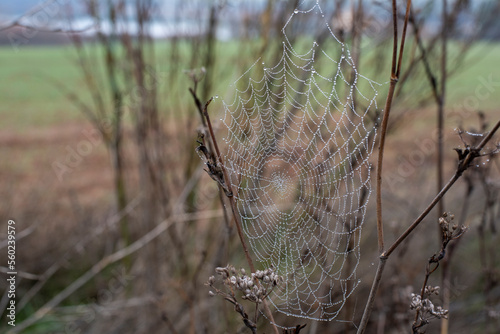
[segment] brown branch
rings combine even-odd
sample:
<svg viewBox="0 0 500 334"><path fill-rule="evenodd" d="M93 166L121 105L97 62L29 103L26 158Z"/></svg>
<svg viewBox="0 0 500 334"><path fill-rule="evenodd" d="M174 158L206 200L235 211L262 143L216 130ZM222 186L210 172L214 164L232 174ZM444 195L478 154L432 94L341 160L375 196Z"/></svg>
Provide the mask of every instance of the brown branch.
<svg viewBox="0 0 500 334"><path fill-rule="evenodd" d="M443 185L443 138L444 116L447 70L447 31L448 27L447 10L447 0L442 0L443 4L442 12L443 18L441 36L442 40L441 47L441 77L439 97L437 101L438 105L438 117L437 124L438 131L437 154L438 158L437 165L437 190L442 189ZM443 201L438 202L438 217L442 215L445 209Z"/></svg>
<svg viewBox="0 0 500 334"><path fill-rule="evenodd" d="M394 33L393 50L390 83L389 89L385 105L381 128L381 134L379 146L379 151L377 165L377 174L376 178L377 184L376 190L377 196L376 202L377 206L377 226L379 253L381 254L384 250L384 240L382 216L382 178L383 160L388 123L390 113L396 85L399 77L404 49L406 32L410 14L411 0L408 0L402 38L398 58L397 11L396 1L393 0L393 15Z"/></svg>
<svg viewBox="0 0 500 334"><path fill-rule="evenodd" d="M401 39L401 47L400 45L398 64L397 68L396 77L399 78L400 73L402 64L404 49L406 37L407 27L408 25L411 6L411 0L408 0L407 4L405 17L402 36Z"/></svg>
<svg viewBox="0 0 500 334"><path fill-rule="evenodd" d="M479 143L477 147L471 148L467 151L465 156L461 159L459 161L456 172L449 181L424 211L420 215L383 255L387 257L398 247L401 243L421 222L435 206L444 195L462 175L469 167L474 159L480 156L480 152L496 132L500 126L500 119L493 128L483 140Z"/></svg>
<svg viewBox="0 0 500 334"><path fill-rule="evenodd" d="M362 334L366 328L371 311L375 298L376 293L380 285L382 275L385 264L386 261L392 252L401 244L429 213L444 195L468 168L474 159L480 156L480 152L491 139L495 133L500 127L500 119L493 128L483 140L474 148L469 148L466 155L460 160L455 174L445 187L442 189L431 203L403 234L397 239L391 247L379 257L379 264L374 279L370 293L360 325L357 332L358 334Z"/></svg>

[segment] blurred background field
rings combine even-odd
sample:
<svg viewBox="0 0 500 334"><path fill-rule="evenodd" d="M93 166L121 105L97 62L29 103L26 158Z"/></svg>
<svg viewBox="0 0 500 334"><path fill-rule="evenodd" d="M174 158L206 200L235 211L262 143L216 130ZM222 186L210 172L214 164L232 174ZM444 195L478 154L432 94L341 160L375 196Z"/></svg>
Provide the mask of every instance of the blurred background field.
<svg viewBox="0 0 500 334"><path fill-rule="evenodd" d="M46 126L74 120L85 120L79 111L56 86L47 83L46 78L54 78L65 84L69 88L77 88L83 84L80 71L75 64L75 52L71 46L26 46L17 51L10 45L5 45L0 48L0 59L3 65L0 71L1 80L8 83L1 92L2 106L0 110L2 119L2 129L23 130L34 124ZM500 45L496 42L477 42L466 55L462 66L450 78L448 84L448 99L455 104L462 103L465 97L479 85L478 77L492 75L493 79L500 77L500 70L497 63L500 58ZM241 62L250 66L256 59L252 53L238 53L239 42L233 42L219 42L216 46L216 65L217 77L213 89L214 95L223 95L236 78L229 65ZM189 91L185 88L190 86L189 78L184 75L179 77L175 85L163 85L161 88L172 107L172 114L180 116L193 112L192 106L182 102L190 98ZM158 70L165 74L181 69L190 70L188 40L178 62L173 66L168 62L171 49L168 41L161 41L157 47ZM487 112L496 110L500 95L497 89L488 98L481 102L481 109ZM367 60L367 64L361 67L367 69L367 76L382 83L387 81L385 77L374 78L369 75L372 60ZM416 82L415 89L426 88L420 94L429 94L427 85ZM450 60L457 56L451 51ZM82 96L88 95L87 91L81 91ZM386 72L388 64L384 63L385 67ZM376 72L380 70L378 63Z"/></svg>
<svg viewBox="0 0 500 334"><path fill-rule="evenodd" d="M0 59L4 65L0 70L1 81L10 83L1 90L2 105L0 111L2 119L2 130L24 131L34 124L38 126L48 126L77 120L81 121L85 120L84 116L57 86L47 82L47 78L56 79L70 89L75 89L83 85L80 71L75 63L75 52L71 46L26 46L17 51L11 46L5 45L0 48ZM478 78L492 76L494 82L500 75L500 70L497 63L500 58L500 44L494 42L479 42L472 47L463 60L463 65L448 80L448 98L454 105L459 104L481 83ZM230 69L229 64L240 63L251 65L256 59L251 53L237 54L239 43L235 42L217 42L216 70L218 80L214 80L213 95L223 96L235 79L235 72ZM181 117L194 111L192 106L184 102L190 98L189 91L185 88L190 86L190 79L185 75L180 75L176 84L162 84L161 89L164 93L163 97L171 106L172 115ZM190 69L189 50L186 50L174 67L169 62L170 46L167 40L158 43L156 54L159 63L158 70L165 74L176 71ZM480 108L488 114L496 109L500 98L498 90L494 90L488 98L481 102ZM408 90L417 89L422 97L429 93L429 87L421 82L413 82L415 87L407 86ZM372 60L367 60L366 68L369 74ZM381 77L373 79L384 84L385 78ZM80 91L82 98L88 97L88 92ZM449 59L457 57L454 53ZM376 71L380 71L378 63ZM389 64L384 63L386 69Z"/></svg>
<svg viewBox="0 0 500 334"><path fill-rule="evenodd" d="M218 265L246 266L234 227L225 221L216 184L203 172L203 164L195 150L202 121L189 90L197 83L197 93L203 103L213 96L218 96L210 106L218 135L222 138L222 99L231 101L234 91L233 83L260 58L272 64L280 47L281 27L297 5L294 1L165 1L168 11L155 1L136 0L132 1L87 1L50 4L48 23L37 27L36 20L20 21L33 29L50 30L62 26L74 5L87 20L107 22L84 34L46 32L42 35L64 34L64 43L37 45L37 36L17 45L7 42L9 31L24 36L20 26L1 31L6 42L0 48L0 197L0 245L3 253L7 218L17 221L17 330L28 333L250 333L230 304L220 298L210 298L205 283ZM431 276L431 283L449 291L449 333L494 333L500 324L500 258L497 245L500 216L500 162L496 155L473 169L445 196L444 207L470 228L450 254L448 287L443 287L442 271ZM408 75L398 87L390 126L384 172L384 217L388 242L394 240L427 205L437 192L435 132L437 125L436 105L414 33L410 28L402 76ZM453 175L457 161L456 147L464 147L456 128L479 134L487 132L500 117L500 46L493 18L500 10L498 2L447 1L449 13L444 137L444 181ZM436 209L389 262L367 333L409 333L414 314L409 308L410 292L417 292L423 283L426 260L440 249ZM378 13L388 11L389 5L370 1L336 1L340 7L324 5L332 23L356 16L335 31L350 48L354 42L363 46L353 51L359 72L380 84L378 104L382 109L390 75L391 21L376 21ZM300 333L354 333L364 307L378 258L376 236L374 196L371 197L362 236L361 263L357 273L362 282L342 317L346 322L320 322L276 316L287 325L308 324ZM431 1L414 1L415 14L421 27L430 27L420 36L429 50L426 58L437 81L441 81L441 9ZM161 22L162 14L171 19L194 21L199 30L191 35L152 36L152 22ZM0 282L1 332L14 329L5 322L6 282ZM141 14L146 23L141 33L123 23ZM440 333L440 320L433 320L427 333ZM259 332L272 332L265 318L259 320ZM482 34L461 38L465 26ZM165 227L147 242L143 237L159 226ZM314 38L314 32L304 31L297 43ZM376 37L364 21L378 23ZM224 37L228 26L239 32L231 38ZM131 253L119 259L111 258L125 248ZM464 134L465 141L475 145L476 136ZM114 26L108 14L114 10L117 18ZM139 14L134 4L140 4L145 11ZM84 113L87 106L96 119ZM497 136L488 149L493 151ZM23 13L38 4L28 5Z"/></svg>

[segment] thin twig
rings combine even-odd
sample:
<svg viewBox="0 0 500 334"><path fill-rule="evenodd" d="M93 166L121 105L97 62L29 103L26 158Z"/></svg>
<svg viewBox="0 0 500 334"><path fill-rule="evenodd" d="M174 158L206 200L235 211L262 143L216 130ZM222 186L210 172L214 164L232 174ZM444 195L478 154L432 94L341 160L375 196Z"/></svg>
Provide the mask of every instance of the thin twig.
<svg viewBox="0 0 500 334"><path fill-rule="evenodd" d="M382 213L382 174L384 150L389 117L396 85L400 74L405 41L405 37L410 14L411 0L407 0L407 5L402 38L398 56L397 10L396 0L392 0L393 26L393 48L390 85L385 105L381 128L381 136L379 146L379 151L377 165L376 187L377 225L378 247L380 257L379 262L370 293L357 333L360 334L364 333L374 304L375 296L380 284L382 274L387 258L384 254L384 239Z"/></svg>
<svg viewBox="0 0 500 334"><path fill-rule="evenodd" d="M201 119L202 125L205 132L207 127L207 126L204 114L204 109L200 100L196 92L197 87L199 79L194 76L192 78L194 83L194 87L188 89L191 94L197 107L198 112ZM225 208L223 191L222 187L218 184L218 189L219 199L223 209L224 215L224 221L229 228L231 222L229 218ZM214 150L211 139L210 141L209 139L208 144L209 152L213 152Z"/></svg>
<svg viewBox="0 0 500 334"><path fill-rule="evenodd" d="M446 93L447 67L447 39L448 35L447 0L442 0L443 5L442 14L443 18L441 35L442 39L441 64L441 82L440 97L438 101L438 140L437 147L438 151L437 172L437 189L442 189L444 181L443 171L444 167L443 129L444 127L444 113ZM449 287L447 280L450 268L447 263L451 258L452 252L450 252L448 257L445 261L442 272L443 300L443 305L445 309L449 309L450 298ZM449 328L449 318L444 316L441 320L441 334L448 334ZM444 200L441 200L438 204L438 217L445 212Z"/></svg>
<svg viewBox="0 0 500 334"><path fill-rule="evenodd" d="M446 192L450 189L460 176L460 174L456 173L454 175L448 182L445 186L438 194L429 205L419 216L407 229L388 249L384 254L387 258L401 243L420 223L430 212L442 198Z"/></svg>
<svg viewBox="0 0 500 334"><path fill-rule="evenodd" d="M438 124L437 153L438 157L437 166L437 190L442 189L443 185L443 141L444 113L446 89L447 67L447 32L448 26L447 21L447 0L442 0L443 4L442 13L443 18L441 36L442 40L441 47L441 74L440 89L438 103ZM442 215L445 210L443 201L440 201L438 205L438 218Z"/></svg>
<svg viewBox="0 0 500 334"><path fill-rule="evenodd" d="M357 334L362 334L365 330L369 320L375 299L376 294L380 285L381 281L382 274L387 260L387 256L380 256L377 270L371 287L370 292L360 324L357 331Z"/></svg>
<svg viewBox="0 0 500 334"><path fill-rule="evenodd" d="M384 251L384 240L382 214L382 178L383 160L385 145L385 141L390 113L396 85L399 78L405 42L405 38L410 12L411 0L408 0L402 38L398 56L398 45L397 22L397 10L396 1L393 0L393 19L394 31L393 50L390 83L389 89L385 105L381 128L381 134L379 146L377 166L377 174L376 178L377 184L376 190L377 196L376 202L377 206L377 223L378 243L379 255Z"/></svg>
<svg viewBox="0 0 500 334"><path fill-rule="evenodd" d="M478 157L480 152L500 127L500 119L493 128L488 134L480 143L477 147L470 149L467 155L461 160L460 160L456 171L452 178L448 182L429 205L401 236L397 239L391 247L383 254L387 257L398 247L401 243L420 223L429 213L441 199L444 195L462 175L464 171L468 169L473 160Z"/></svg>
<svg viewBox="0 0 500 334"><path fill-rule="evenodd" d="M398 64L397 68L396 77L399 78L401 69L404 51L405 42L406 38L406 34L409 20L411 5L411 0L408 0L406 8L405 18L401 40L401 44L400 46Z"/></svg>

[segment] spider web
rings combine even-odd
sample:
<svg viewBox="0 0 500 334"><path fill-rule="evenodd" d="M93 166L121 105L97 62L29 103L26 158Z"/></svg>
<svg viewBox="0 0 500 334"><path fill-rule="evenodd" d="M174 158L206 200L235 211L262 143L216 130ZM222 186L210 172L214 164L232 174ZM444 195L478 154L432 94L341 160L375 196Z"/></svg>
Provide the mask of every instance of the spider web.
<svg viewBox="0 0 500 334"><path fill-rule="evenodd" d="M284 276L285 283L275 288L269 299L277 310L287 315L320 320L331 320L337 317L347 300L359 283L355 273L360 260L360 237L368 199L371 190L369 157L373 148L374 126L367 126L367 114L376 110L376 83L358 74L347 47L333 33L318 2L308 9L297 8L284 26L281 54L273 66L267 67L260 59L241 77L235 82L235 98L231 104L224 103L224 123L227 128L225 162L245 234L258 261L265 267L273 266L278 274ZM299 31L304 22L312 23L327 35L320 43L309 35L292 41L291 35Z"/></svg>

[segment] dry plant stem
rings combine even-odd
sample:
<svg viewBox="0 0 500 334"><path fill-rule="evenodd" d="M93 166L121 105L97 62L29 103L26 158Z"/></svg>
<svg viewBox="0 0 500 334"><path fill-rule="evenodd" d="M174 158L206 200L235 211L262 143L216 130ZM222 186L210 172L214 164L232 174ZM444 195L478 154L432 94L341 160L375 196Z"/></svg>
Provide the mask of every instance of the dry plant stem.
<svg viewBox="0 0 500 334"><path fill-rule="evenodd" d="M377 166L377 175L376 179L377 183L376 191L377 221L378 250L380 255L379 262L370 293L357 333L360 334L364 333L370 317L376 294L378 290L385 265L387 257L384 253L384 240L382 214L382 172L386 133L387 133L388 122L396 85L400 74L405 42L405 37L408 24L411 6L411 0L407 1L405 18L400 49L398 58L398 43L397 20L397 11L396 0L392 0L393 24L393 48L390 85L385 105L383 118L381 128L381 134Z"/></svg>
<svg viewBox="0 0 500 334"><path fill-rule="evenodd" d="M405 39L411 6L411 0L408 0L405 19L402 36L401 44L398 58L398 44L397 21L397 15L396 0L392 0L393 16L393 27L394 31L393 40L393 49L390 86L386 100L381 128L381 134L378 153L377 172L377 178L376 176L377 186L376 188L377 222L378 246L380 255L384 250L384 240L382 216L382 180L383 158L385 146L385 141L390 113L396 85L398 80L401 68L402 58L405 43Z"/></svg>
<svg viewBox="0 0 500 334"><path fill-rule="evenodd" d="M357 334L362 334L365 330L369 320L375 299L376 294L380 285L382 274L387 260L387 256L380 256L378 265L377 270L375 275L367 302L365 308L360 324L357 331Z"/></svg>
<svg viewBox="0 0 500 334"><path fill-rule="evenodd" d="M426 268L426 273L425 278L421 289L421 293L420 296L421 300L424 300L425 288L427 285L428 280L430 275L436 270L439 265L439 262L436 263L435 267L431 270L430 268L431 262L428 262ZM414 322L412 326L413 327L415 328L418 324L417 324L420 313L420 310L417 310L417 311L414 318Z"/></svg>
<svg viewBox="0 0 500 334"><path fill-rule="evenodd" d="M244 251L245 256L250 268L251 272L255 272L255 267L249 253L243 233L240 220L238 215L236 211L236 205L232 193L232 189L230 189L230 181L226 171L224 163L216 140L214 134L213 129L207 109L208 106L212 100L212 97L205 105L203 113L206 119L211 139L214 146L217 157L224 177L224 181L226 185L231 192L231 196L228 196L237 229L238 235Z"/></svg>
<svg viewBox="0 0 500 334"><path fill-rule="evenodd" d="M438 158L437 165L437 190L442 189L444 177L443 174L443 138L444 116L447 70L447 31L448 27L447 10L447 0L442 0L443 9L442 10L442 28L441 61L441 82L440 97L438 101L438 138L437 151ZM445 309L449 309L450 299L449 286L447 279L449 273L450 267L446 265L443 267L442 274L443 300L443 306ZM443 317L441 320L441 334L447 334L449 327L449 317ZM443 199L438 204L438 217L444 213L445 209ZM444 261L451 261L451 252L449 258Z"/></svg>
<svg viewBox="0 0 500 334"><path fill-rule="evenodd" d="M217 157L219 163L224 177L224 181L227 187L231 193L228 196L233 216L237 230L239 238L243 248L246 259L250 268L251 272L256 272L255 267L249 253L248 248L243 233L241 225L242 225L237 211L235 200L231 187L229 178L214 134L213 129L207 109L209 105L213 98L211 98L205 105L203 112L204 117L205 116L211 139L214 146ZM264 309L272 325L275 334L279 334L278 328L275 324L275 321L271 311L266 301L267 300L263 300ZM257 284L259 284L257 279Z"/></svg>
<svg viewBox="0 0 500 334"><path fill-rule="evenodd" d="M393 34L394 32L391 74L391 79L383 116L381 128L381 134L378 153L376 183L376 202L377 224L378 250L380 255L384 250L384 239L382 217L382 175L383 159L385 144L385 140L388 124L388 118L389 116L397 80L395 76L397 63L397 45L398 41L397 30L397 21L396 0L393 0L392 4L393 8Z"/></svg>
<svg viewBox="0 0 500 334"><path fill-rule="evenodd" d="M382 193L381 195L382 187L382 175L383 159L385 143L386 131L387 133L388 119L389 115L396 84L398 79L391 77L391 80L385 106L384 111L380 141L378 153L377 171L376 182L377 180L376 188L377 222L378 244L378 250L380 255L384 250L384 239L382 217Z"/></svg>
<svg viewBox="0 0 500 334"><path fill-rule="evenodd" d="M443 17L441 37L441 73L440 92L438 102L438 140L437 147L438 151L437 153L438 157L437 176L437 187L438 191L443 188L443 136L444 116L445 96L446 82L447 70L446 66L447 48L447 0L442 0L442 6L443 4L442 13ZM444 204L441 200L438 205L438 218L444 213Z"/></svg>
<svg viewBox="0 0 500 334"><path fill-rule="evenodd" d="M398 62L396 74L396 77L399 78L401 70L402 62L403 58L406 35L409 19L411 7L411 0L407 1L406 9L405 18L401 40L401 44L400 46Z"/></svg>
<svg viewBox="0 0 500 334"><path fill-rule="evenodd" d="M198 82L197 80L194 80L194 86L193 88L189 88L189 92L190 92L193 98L198 110L204 130L208 129L207 128L207 124L205 118L204 112L207 108L203 108L202 104L196 93L197 86ZM224 219L227 227L228 226L230 225L230 221L228 216L227 215L225 208L223 197L223 190L221 186L219 184L218 189L220 202L221 202L224 214ZM210 152L214 152L214 149L212 145L212 141L210 140L207 142Z"/></svg>
<svg viewBox="0 0 500 334"><path fill-rule="evenodd" d="M401 243L420 223L430 212L442 198L444 195L452 186L458 179L462 175L458 171L454 175L445 186L438 194L430 204L410 226L389 248L384 254L385 256L389 256Z"/></svg>

